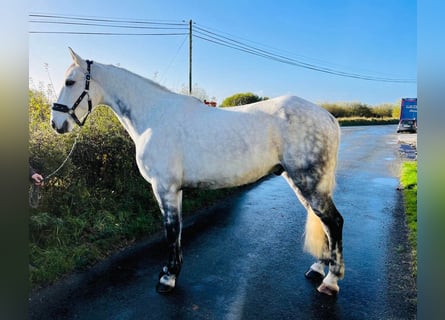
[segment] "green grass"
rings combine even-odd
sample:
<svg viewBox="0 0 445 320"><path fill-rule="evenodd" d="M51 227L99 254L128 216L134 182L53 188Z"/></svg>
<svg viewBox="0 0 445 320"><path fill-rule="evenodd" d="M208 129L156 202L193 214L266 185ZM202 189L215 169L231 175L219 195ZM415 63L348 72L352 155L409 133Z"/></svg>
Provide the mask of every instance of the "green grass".
<svg viewBox="0 0 445 320"><path fill-rule="evenodd" d="M404 198L404 202L406 217L407 224L409 229L409 239L412 249L414 260L414 270L417 274L417 209L417 162L415 161L409 162L405 162L402 164L400 182L403 189Z"/></svg>
<svg viewBox="0 0 445 320"><path fill-rule="evenodd" d="M70 273L85 270L115 253L162 230L162 216L149 188L145 188L146 197L139 202L135 193L133 199L127 199L128 203L124 203L121 198L106 206L95 200L91 207L81 210L67 207L60 211L57 215L35 210L30 217L30 242L29 246L30 258L30 282L32 288L43 287L55 282ZM238 192L239 188L211 190L188 190L184 191L183 210L183 216L188 216L200 209L208 207L236 192ZM98 197L93 191L89 194L91 202Z"/></svg>

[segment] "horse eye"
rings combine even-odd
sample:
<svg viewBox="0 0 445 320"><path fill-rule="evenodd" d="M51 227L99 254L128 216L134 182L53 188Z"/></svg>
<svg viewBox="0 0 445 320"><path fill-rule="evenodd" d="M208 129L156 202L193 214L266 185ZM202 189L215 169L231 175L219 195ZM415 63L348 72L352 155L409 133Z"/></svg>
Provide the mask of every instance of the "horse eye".
<svg viewBox="0 0 445 320"><path fill-rule="evenodd" d="M75 84L75 82L76 81L72 80L67 79L65 82L66 87L67 86L71 86Z"/></svg>

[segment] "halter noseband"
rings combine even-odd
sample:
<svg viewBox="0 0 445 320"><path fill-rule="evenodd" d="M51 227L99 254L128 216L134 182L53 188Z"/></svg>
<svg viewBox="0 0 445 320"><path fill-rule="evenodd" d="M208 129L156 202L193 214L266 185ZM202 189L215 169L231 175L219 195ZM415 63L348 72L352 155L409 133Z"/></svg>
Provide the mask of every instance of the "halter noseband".
<svg viewBox="0 0 445 320"><path fill-rule="evenodd" d="M92 103L89 94L89 86L91 77L90 72L90 67L93 62L94 61L86 60L87 66L87 72L85 76L85 88L84 90L77 100L76 100L71 108L65 105L57 103L53 103L52 110L61 112L68 113L79 126L83 126L88 116L92 110ZM79 120L75 113L75 110L86 95L88 96L88 111L83 118L83 122Z"/></svg>

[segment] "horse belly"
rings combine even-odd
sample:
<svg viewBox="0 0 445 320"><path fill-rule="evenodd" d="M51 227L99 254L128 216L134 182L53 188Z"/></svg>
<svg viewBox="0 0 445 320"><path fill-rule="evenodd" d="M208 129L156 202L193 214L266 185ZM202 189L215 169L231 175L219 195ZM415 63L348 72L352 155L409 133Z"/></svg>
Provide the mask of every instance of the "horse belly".
<svg viewBox="0 0 445 320"><path fill-rule="evenodd" d="M277 165L276 164L265 167L237 168L215 168L213 171L211 168L207 168L197 173L190 173L185 176L183 183L184 187L200 188L205 189L214 189L232 187L240 186L254 182L273 172Z"/></svg>
<svg viewBox="0 0 445 320"><path fill-rule="evenodd" d="M225 145L215 146L213 152L203 153L199 156L189 158L185 163L184 170L184 186L211 189L240 186L246 184L254 182L274 171L279 163L279 157L275 146L271 147L263 143L264 144L247 146L247 149L242 150L230 148L224 148Z"/></svg>

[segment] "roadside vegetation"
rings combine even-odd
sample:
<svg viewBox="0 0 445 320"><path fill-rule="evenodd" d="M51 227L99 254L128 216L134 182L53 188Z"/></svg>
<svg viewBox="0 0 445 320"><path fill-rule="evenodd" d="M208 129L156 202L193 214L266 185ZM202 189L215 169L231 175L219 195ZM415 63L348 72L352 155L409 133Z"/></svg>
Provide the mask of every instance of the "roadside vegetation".
<svg viewBox="0 0 445 320"><path fill-rule="evenodd" d="M404 202L406 217L407 224L409 229L409 241L411 245L413 257L414 264L413 268L416 275L417 273L417 161L407 161L402 164L400 181L401 187L403 191L404 197Z"/></svg>
<svg viewBox="0 0 445 320"><path fill-rule="evenodd" d="M321 103L320 105L336 117L341 126L377 125L397 124L400 116L400 104L383 104L373 107L357 102L351 103Z"/></svg>
<svg viewBox="0 0 445 320"><path fill-rule="evenodd" d="M377 125L393 124L397 124L400 116L400 103L394 104L383 104L375 106L371 106L357 102L341 102L339 103L321 103L320 105L336 117L341 126ZM238 93L224 99L220 106L223 107L229 107L253 103L270 99L267 97L261 97L250 92Z"/></svg>
<svg viewBox="0 0 445 320"><path fill-rule="evenodd" d="M45 182L44 186L38 189L40 199L37 207L29 209L29 269L31 287L35 288L46 285L73 271L85 269L119 250L162 230L162 218L150 186L140 175L134 158L135 150L132 141L110 109L99 106L90 117L82 129L76 128L74 133L57 136L49 125L50 104L43 90L29 90L29 145L30 165L45 176L52 173L65 159L76 140L74 151L62 169ZM321 104L345 124L361 125L365 124L388 123L388 119L393 118L398 105L387 105L372 107L358 104ZM208 191L185 190L183 204L184 217L198 209L209 206L237 191L236 189Z"/></svg>
<svg viewBox="0 0 445 320"><path fill-rule="evenodd" d="M230 107L248 104L257 102L269 99L266 97L260 97L250 92L246 92L248 93L238 93L224 99L220 106L223 107Z"/></svg>

